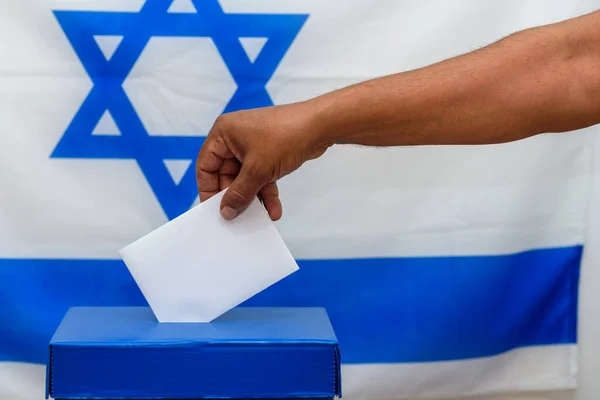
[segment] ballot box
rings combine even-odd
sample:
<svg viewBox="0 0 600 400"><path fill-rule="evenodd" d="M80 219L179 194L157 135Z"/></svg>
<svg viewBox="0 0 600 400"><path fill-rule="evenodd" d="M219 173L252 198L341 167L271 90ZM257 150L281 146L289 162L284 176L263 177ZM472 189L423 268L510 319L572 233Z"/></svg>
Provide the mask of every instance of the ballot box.
<svg viewBox="0 0 600 400"><path fill-rule="evenodd" d="M282 399L330 399L341 396L340 354L336 337L325 310L321 308L281 308L237 307L210 323L158 323L149 307L75 307L68 311L50 342L47 369L47 397L60 400L73 399Z"/></svg>

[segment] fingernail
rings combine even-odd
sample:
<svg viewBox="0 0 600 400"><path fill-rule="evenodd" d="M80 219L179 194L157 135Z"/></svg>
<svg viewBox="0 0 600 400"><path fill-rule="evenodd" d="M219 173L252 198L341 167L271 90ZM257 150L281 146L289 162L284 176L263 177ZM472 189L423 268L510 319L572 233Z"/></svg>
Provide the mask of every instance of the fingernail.
<svg viewBox="0 0 600 400"><path fill-rule="evenodd" d="M231 220L236 217L237 213L238 215L238 210L233 208L229 206L226 206L221 209L221 213L224 219L225 218L227 220Z"/></svg>

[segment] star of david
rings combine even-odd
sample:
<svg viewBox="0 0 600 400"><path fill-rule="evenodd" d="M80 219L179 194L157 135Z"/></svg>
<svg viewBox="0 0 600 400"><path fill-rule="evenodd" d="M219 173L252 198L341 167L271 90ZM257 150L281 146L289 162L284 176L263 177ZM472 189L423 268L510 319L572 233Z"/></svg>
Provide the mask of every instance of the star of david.
<svg viewBox="0 0 600 400"><path fill-rule="evenodd" d="M197 198L197 191L194 168L190 166L177 184L173 179L162 160L194 160L207 132L198 132L198 136L150 136L122 86L151 37L206 37L211 38L237 86L236 90L222 112L267 106L274 104L266 90L266 85L306 20L308 16L301 14L243 14L225 13L217 0L190 0L197 12L187 13L168 12L173 0L147 0L138 12L109 12L60 10L53 13L93 83L93 86L50 156L60 158L132 159L136 161L168 218L172 219L189 209ZM94 129L106 111L110 112L120 132L117 136L93 134ZM110 58L106 58L95 39L96 35L111 35L122 36L122 40ZM251 60L240 42L240 38L267 38L266 43L256 58Z"/></svg>

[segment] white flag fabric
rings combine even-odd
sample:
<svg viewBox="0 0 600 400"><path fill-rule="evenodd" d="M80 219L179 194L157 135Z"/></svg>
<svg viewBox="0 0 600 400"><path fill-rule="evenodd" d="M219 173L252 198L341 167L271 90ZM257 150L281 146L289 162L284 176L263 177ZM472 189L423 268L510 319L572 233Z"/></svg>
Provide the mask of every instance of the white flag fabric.
<svg viewBox="0 0 600 400"><path fill-rule="evenodd" d="M219 113L303 100L369 78L418 68L483 46L519 30L580 15L597 7L595 0L426 1L368 0L323 1L313 0L3 0L0 5L0 379L0 400L38 400L44 397L44 366L48 341L69 306L146 305L145 301L117 251L198 203L193 162L207 132ZM581 260L586 243L595 127L563 135L544 135L510 144L490 146L436 146L380 149L337 146L280 182L285 217L276 225L301 269L244 303L256 306L326 306L341 345L344 397L350 399L420 399L455 398L570 399L578 379L578 307Z"/></svg>

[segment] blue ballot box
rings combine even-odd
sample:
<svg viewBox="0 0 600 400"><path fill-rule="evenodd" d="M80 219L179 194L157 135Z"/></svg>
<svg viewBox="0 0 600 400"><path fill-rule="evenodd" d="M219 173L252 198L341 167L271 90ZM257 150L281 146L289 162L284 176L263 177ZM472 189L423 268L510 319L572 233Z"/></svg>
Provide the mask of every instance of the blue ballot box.
<svg viewBox="0 0 600 400"><path fill-rule="evenodd" d="M265 308L243 307L235 308L211 323L158 323L148 307L77 307L69 310L50 342L47 372L47 396L57 399L190 399L215 398L242 399L291 399L295 398L328 399L341 396L340 357L337 340L325 310L321 308Z"/></svg>

